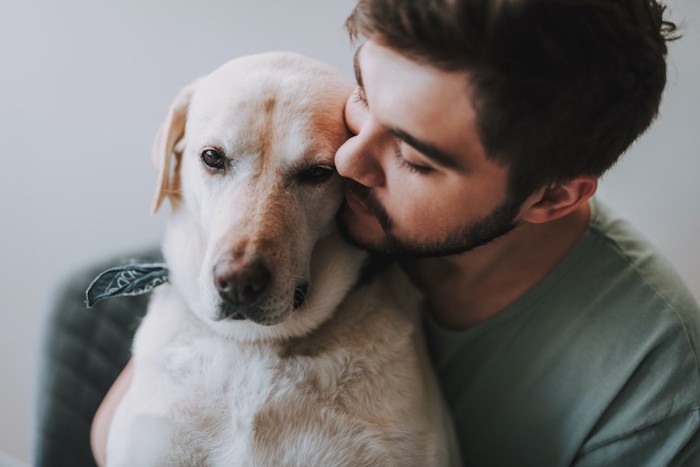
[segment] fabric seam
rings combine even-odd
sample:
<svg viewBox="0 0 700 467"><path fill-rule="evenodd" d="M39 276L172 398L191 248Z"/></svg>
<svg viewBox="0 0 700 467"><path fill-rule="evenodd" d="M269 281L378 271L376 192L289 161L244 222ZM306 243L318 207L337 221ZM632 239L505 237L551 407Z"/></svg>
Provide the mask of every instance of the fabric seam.
<svg viewBox="0 0 700 467"><path fill-rule="evenodd" d="M700 412L700 406L693 406L687 410L673 414L652 422L648 423L626 433L602 441L584 450L582 450L576 455L579 457L590 453L605 446L618 442L650 428L675 418L690 415L690 414ZM696 430L699 425L696 420Z"/></svg>

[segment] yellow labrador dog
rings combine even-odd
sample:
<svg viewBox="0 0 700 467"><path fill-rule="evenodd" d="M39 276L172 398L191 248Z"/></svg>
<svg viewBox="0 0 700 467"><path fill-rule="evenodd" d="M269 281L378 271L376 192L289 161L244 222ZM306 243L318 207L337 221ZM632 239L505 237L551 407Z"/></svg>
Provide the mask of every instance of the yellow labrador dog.
<svg viewBox="0 0 700 467"><path fill-rule="evenodd" d="M450 457L451 427L427 359L419 327L418 296L398 269L390 269L370 281L358 281L366 254L342 241L333 222L343 196L341 182L332 165L335 151L347 137L341 110L352 87L328 66L295 54L274 53L237 58L183 90L176 99L153 147L161 169L154 209L169 197L173 208L167 224L163 248L171 281L156 290L133 343L134 378L112 421L107 444L107 466L441 466L457 460Z"/></svg>

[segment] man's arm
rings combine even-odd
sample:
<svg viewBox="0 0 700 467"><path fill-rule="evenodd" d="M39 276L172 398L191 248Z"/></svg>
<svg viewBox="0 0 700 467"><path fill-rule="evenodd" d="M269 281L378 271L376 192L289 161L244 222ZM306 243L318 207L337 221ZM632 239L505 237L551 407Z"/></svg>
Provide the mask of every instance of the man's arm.
<svg viewBox="0 0 700 467"><path fill-rule="evenodd" d="M101 467L105 466L106 446L110 425L116 409L130 385L133 377L133 364L130 359L129 361L109 390L99 407L96 413L91 426L91 448L97 464Z"/></svg>

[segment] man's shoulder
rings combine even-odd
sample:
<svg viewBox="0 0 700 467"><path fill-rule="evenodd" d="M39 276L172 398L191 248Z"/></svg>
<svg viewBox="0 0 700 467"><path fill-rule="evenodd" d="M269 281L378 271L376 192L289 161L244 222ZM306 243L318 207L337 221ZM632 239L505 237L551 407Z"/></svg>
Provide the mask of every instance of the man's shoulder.
<svg viewBox="0 0 700 467"><path fill-rule="evenodd" d="M589 368L592 378L596 374L609 399L591 430L582 451L592 451L638 434L660 429L677 420L693 420L694 429L686 427L688 433L697 428L700 403L700 310L688 288L670 263L640 234L627 222L620 218L600 202L595 202L590 230L592 246L582 262L581 279L594 285L588 295L591 304L587 308L590 318L580 339L595 339L601 368Z"/></svg>
<svg viewBox="0 0 700 467"><path fill-rule="evenodd" d="M669 308L682 314L681 319L697 320L700 315L698 306L687 286L670 262L640 233L628 222L618 216L608 207L596 199L592 204L593 209L589 232L601 242L594 261L603 261L602 254L609 259L611 267L610 273L615 274L628 273L637 283L637 287L631 290L657 297L665 302Z"/></svg>
<svg viewBox="0 0 700 467"><path fill-rule="evenodd" d="M697 411L700 401L700 373L698 347L700 340L700 312L691 295L671 266L632 228L599 203L595 203L591 226L567 257L546 277L501 314L490 321L459 334L436 330L434 322L427 327L438 371L454 414L462 444L471 446L475 462L507 462L506 447L526 458L545 460L552 465L569 464L578 456L654 427L668 426L664 422ZM698 427L696 418L683 434L668 434L680 438ZM542 438L549 438L551 449L542 447ZM479 449L471 444L475 439L481 442Z"/></svg>
<svg viewBox="0 0 700 467"><path fill-rule="evenodd" d="M582 261L578 281L592 285L587 292L588 298L591 302L591 313L606 321L608 325L616 329L621 341L633 346L645 345L646 339L657 340L667 339L672 335L700 361L700 308L681 277L661 253L626 221L618 217L606 206L599 202L595 202L589 233L589 248Z"/></svg>

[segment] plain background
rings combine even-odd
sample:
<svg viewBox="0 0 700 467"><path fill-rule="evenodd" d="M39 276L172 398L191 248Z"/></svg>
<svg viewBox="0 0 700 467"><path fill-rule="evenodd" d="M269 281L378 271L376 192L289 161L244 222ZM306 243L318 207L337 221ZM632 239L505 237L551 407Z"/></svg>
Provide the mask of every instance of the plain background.
<svg viewBox="0 0 700 467"><path fill-rule="evenodd" d="M0 450L29 461L33 402L37 372L37 360L44 315L57 284L71 271L115 254L127 253L158 242L164 216L150 217L149 208L156 177L149 158L152 138L178 89L237 55L273 50L291 50L310 55L340 68L350 78L352 49L341 26L352 7L353 0L168 1L164 0L7 0L0 7L0 200L0 301ZM676 266L696 296L700 299L700 184L696 183L700 174L700 4L697 0L671 0L672 19L685 22L683 39L671 46L668 86L658 122L627 153L620 164L603 179L600 197L638 226Z"/></svg>

